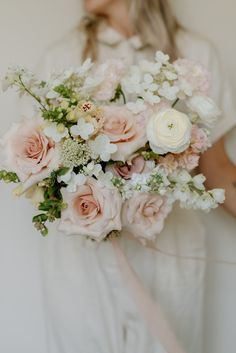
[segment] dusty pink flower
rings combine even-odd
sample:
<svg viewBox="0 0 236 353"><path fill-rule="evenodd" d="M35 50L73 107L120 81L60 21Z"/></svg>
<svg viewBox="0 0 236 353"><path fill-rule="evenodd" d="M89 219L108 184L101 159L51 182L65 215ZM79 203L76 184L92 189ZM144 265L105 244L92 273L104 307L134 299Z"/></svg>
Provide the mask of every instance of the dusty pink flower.
<svg viewBox="0 0 236 353"><path fill-rule="evenodd" d="M174 172L178 167L178 162L175 155L169 153L164 157L160 157L158 161L158 165L164 168L164 169L168 174Z"/></svg>
<svg viewBox="0 0 236 353"><path fill-rule="evenodd" d="M103 101L112 99L114 97L116 88L120 82L123 75L125 71L125 66L124 64L121 60L111 59L106 62L105 63L98 66L95 71L94 74L95 77L100 77L102 80L103 78L102 82L96 91L96 92L93 98L98 101Z"/></svg>
<svg viewBox="0 0 236 353"><path fill-rule="evenodd" d="M44 121L40 118L36 118L32 119L24 120L18 123L13 124L11 128L2 139L1 143L4 148L2 153L3 161L5 168L16 173L23 184L23 191L27 189L34 184L49 176L53 170L57 169L59 165L59 152L54 142L44 134L42 127Z"/></svg>
<svg viewBox="0 0 236 353"><path fill-rule="evenodd" d="M76 192L69 192L65 189L62 189L63 199L68 205L67 209L62 212L61 220L58 229L68 235L75 235L88 236L99 241L105 238L112 230L121 230L121 222L120 217L122 201L121 197L118 191L115 187L102 187L95 178L88 178L85 184L78 187Z"/></svg>
<svg viewBox="0 0 236 353"><path fill-rule="evenodd" d="M189 149L183 153L178 156L178 163L180 167L188 170L189 171L193 170L194 169L198 166L199 162L199 160L200 156L198 154L192 153L193 152Z"/></svg>
<svg viewBox="0 0 236 353"><path fill-rule="evenodd" d="M178 75L178 80L179 82L184 81L189 82L191 86L194 93L195 94L201 94L206 95L209 93L210 85L210 74L207 69L200 64L191 60L185 59L179 59L174 62L174 66L177 71Z"/></svg>
<svg viewBox="0 0 236 353"><path fill-rule="evenodd" d="M109 137L112 143L116 144L117 148L118 148L117 152L112 155L112 160L117 161L121 161L125 162L131 155L146 144L147 140L145 128L146 117L145 114L135 115L135 116L124 106L120 107L116 106L105 106L102 108L102 112L104 119L104 123L103 127L102 132Z"/></svg>
<svg viewBox="0 0 236 353"><path fill-rule="evenodd" d="M127 180L131 179L132 175L135 173L140 173L138 174L145 173L149 171L150 171L146 162L142 156L135 154L125 163L124 164L116 163L112 165L108 166L107 171L110 171L115 175Z"/></svg>
<svg viewBox="0 0 236 353"><path fill-rule="evenodd" d="M170 212L172 207L167 201L167 199L156 194L142 193L136 192L130 199L125 202L122 211L122 221L123 229L128 232L132 234L142 240L154 240L157 235L162 231L164 225L164 221L167 216Z"/></svg>
<svg viewBox="0 0 236 353"><path fill-rule="evenodd" d="M197 153L204 152L209 146L209 142L208 137L204 130L203 130L196 125L193 125L192 130L191 143L191 147L193 151L193 152Z"/></svg>

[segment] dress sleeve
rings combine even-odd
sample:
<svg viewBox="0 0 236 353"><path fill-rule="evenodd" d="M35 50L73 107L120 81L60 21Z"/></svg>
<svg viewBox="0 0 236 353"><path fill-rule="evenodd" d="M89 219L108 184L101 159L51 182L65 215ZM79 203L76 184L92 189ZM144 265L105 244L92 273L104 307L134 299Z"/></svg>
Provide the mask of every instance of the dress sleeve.
<svg viewBox="0 0 236 353"><path fill-rule="evenodd" d="M209 61L209 65L208 69L210 70L212 78L211 79L211 95L218 105L222 113L218 120L218 121L212 132L212 142L215 142L223 136L233 128L236 124L236 110L235 103L233 97L233 92L229 83L229 82L223 73L218 54L214 47L210 46Z"/></svg>

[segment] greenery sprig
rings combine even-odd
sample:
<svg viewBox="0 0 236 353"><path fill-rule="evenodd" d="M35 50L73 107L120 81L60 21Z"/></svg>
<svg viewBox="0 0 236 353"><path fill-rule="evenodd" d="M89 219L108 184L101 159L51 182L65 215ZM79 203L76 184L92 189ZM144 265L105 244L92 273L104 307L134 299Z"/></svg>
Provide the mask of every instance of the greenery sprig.
<svg viewBox="0 0 236 353"><path fill-rule="evenodd" d="M48 229L45 222L53 222L57 219L61 219L61 213L68 205L63 202L63 198L60 190L62 185L58 181L58 176L62 176L68 172L69 168L62 168L57 171L53 172L50 177L45 179L41 182L38 185L44 189L44 200L38 205L38 210L45 212L34 216L32 220L36 229L40 231L43 236L46 236L48 233Z"/></svg>
<svg viewBox="0 0 236 353"><path fill-rule="evenodd" d="M16 173L12 172L9 172L5 170L0 170L0 180L1 180L7 183L16 183L20 182L20 180Z"/></svg>

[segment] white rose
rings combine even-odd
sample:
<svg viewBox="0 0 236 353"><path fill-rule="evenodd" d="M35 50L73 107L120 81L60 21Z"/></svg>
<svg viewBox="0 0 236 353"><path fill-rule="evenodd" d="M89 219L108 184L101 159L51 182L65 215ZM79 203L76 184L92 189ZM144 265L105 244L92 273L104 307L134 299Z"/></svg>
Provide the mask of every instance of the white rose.
<svg viewBox="0 0 236 353"><path fill-rule="evenodd" d="M158 113L153 115L150 119L147 125L146 131L147 135L150 145L151 149L156 153L160 154L164 154L168 152L176 153L180 153L187 149L189 145L191 137L191 130L192 126L190 120L187 115L178 111L174 109L168 108L170 109L163 110Z"/></svg>
<svg viewBox="0 0 236 353"><path fill-rule="evenodd" d="M199 96L194 96L190 98L186 101L186 103L189 109L198 114L199 116L206 126L211 127L213 127L219 116L220 116L221 112L217 106L211 98L205 96L197 95Z"/></svg>

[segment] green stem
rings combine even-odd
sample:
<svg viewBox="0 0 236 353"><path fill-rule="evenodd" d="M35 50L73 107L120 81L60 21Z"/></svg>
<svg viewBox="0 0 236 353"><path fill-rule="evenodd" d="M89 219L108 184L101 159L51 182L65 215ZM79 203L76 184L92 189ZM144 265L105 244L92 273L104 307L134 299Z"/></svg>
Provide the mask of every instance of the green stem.
<svg viewBox="0 0 236 353"><path fill-rule="evenodd" d="M121 93L124 103L125 105L126 103L126 98L124 93L122 89L121 88Z"/></svg>
<svg viewBox="0 0 236 353"><path fill-rule="evenodd" d="M19 80L21 85L27 93L31 96L40 104L43 109L47 111L47 108L42 104L41 99L37 96L27 87L26 86L22 80L22 78L20 74L19 76Z"/></svg>
<svg viewBox="0 0 236 353"><path fill-rule="evenodd" d="M179 101L179 98L177 98L172 105L172 108L174 108Z"/></svg>

